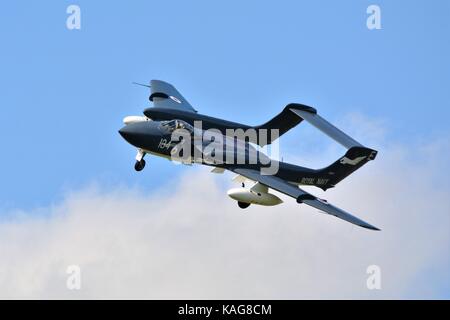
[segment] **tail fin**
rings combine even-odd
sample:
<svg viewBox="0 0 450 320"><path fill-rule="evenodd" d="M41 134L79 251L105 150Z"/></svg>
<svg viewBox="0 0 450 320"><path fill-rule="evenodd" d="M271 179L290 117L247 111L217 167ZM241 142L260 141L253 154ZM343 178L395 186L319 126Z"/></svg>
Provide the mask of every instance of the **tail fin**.
<svg viewBox="0 0 450 320"><path fill-rule="evenodd" d="M325 189L333 187L339 182L351 174L355 171L360 168L370 160L374 160L377 154L377 151L372 149L361 146L354 146L347 151L345 155L329 166L325 168L318 170L318 175L327 181Z"/></svg>

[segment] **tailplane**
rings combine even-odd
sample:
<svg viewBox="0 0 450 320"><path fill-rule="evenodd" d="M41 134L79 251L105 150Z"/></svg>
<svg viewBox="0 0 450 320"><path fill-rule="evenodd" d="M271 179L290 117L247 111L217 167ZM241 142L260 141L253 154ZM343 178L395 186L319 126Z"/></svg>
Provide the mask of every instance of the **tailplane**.
<svg viewBox="0 0 450 320"><path fill-rule="evenodd" d="M329 166L325 168L316 171L316 181L321 181L319 187L325 190L333 187L338 183L368 162L368 161L376 159L377 151L366 147L339 129L317 114L317 111L313 108L306 108L302 105L292 104L288 106L289 110L291 111L303 120L309 123L340 144L348 150L345 155Z"/></svg>

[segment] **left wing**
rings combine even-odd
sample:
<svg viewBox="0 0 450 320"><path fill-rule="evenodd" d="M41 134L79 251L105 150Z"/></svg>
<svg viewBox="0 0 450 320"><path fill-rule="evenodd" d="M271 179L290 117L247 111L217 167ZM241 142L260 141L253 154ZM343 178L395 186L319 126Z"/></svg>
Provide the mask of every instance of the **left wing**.
<svg viewBox="0 0 450 320"><path fill-rule="evenodd" d="M181 94L175 87L168 83L160 80L151 80L150 86L151 90L151 94L149 100L153 102L155 108L163 108L181 110L179 111L197 112L190 104Z"/></svg>
<svg viewBox="0 0 450 320"><path fill-rule="evenodd" d="M238 168L228 168L232 171L249 179L260 183L296 199L298 203L304 203L320 210L328 214L332 215L356 225L373 230L381 230L366 222L336 207L324 200L320 199L296 186L287 182L284 180L275 176L265 175L261 175L257 170Z"/></svg>

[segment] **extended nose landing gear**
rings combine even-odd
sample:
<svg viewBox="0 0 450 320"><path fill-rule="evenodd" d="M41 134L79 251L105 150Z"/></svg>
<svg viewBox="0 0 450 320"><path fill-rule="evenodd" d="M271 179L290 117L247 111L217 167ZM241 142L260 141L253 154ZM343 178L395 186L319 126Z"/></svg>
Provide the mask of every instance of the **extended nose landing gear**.
<svg viewBox="0 0 450 320"><path fill-rule="evenodd" d="M140 160L142 161L136 161L135 165L134 167L137 172L138 170L138 172L143 170L145 166L146 163L144 159Z"/></svg>
<svg viewBox="0 0 450 320"><path fill-rule="evenodd" d="M134 167L137 172L142 171L144 168L146 163L144 159L145 153L142 149L138 149L138 152L136 156L136 162Z"/></svg>

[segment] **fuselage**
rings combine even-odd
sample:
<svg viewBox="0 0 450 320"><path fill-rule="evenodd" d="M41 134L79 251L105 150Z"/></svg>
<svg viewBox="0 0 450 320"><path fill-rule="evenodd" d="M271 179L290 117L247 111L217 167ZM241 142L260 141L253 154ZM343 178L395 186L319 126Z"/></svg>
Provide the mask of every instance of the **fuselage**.
<svg viewBox="0 0 450 320"><path fill-rule="evenodd" d="M225 169L235 167L254 169L296 184L314 185L323 188L327 185L328 179L320 174L318 170L311 169L271 159L254 144L226 135L226 129L241 129L246 130L252 127L237 123L225 121L220 119L179 111L171 112L172 116L168 115L166 110L155 110L151 108L144 112L147 117L151 115L159 120L142 121L126 125L119 132L126 141L144 152L184 163L195 163L223 168ZM178 136L173 134L179 132L175 129L181 130L184 134L181 142ZM201 128L193 126L197 121L201 121ZM175 128L177 122L185 128ZM179 153L180 147L184 149L180 157ZM212 138L210 130L214 133Z"/></svg>

